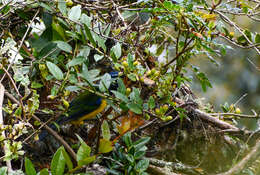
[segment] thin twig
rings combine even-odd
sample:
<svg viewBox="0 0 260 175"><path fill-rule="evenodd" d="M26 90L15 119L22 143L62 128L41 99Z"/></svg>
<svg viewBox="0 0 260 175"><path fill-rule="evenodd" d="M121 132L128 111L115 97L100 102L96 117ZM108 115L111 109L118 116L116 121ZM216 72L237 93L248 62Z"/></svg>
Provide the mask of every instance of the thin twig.
<svg viewBox="0 0 260 175"><path fill-rule="evenodd" d="M76 162L77 158L76 160L76 154L66 141L61 137L52 129L48 126L43 124L42 125L44 128L45 129L52 135L63 145L70 155ZM19 103L19 101L17 99L7 92L4 93L8 95L6 96L14 103L20 104ZM41 123L42 123L40 119L37 116L33 115L32 114L32 118L33 118Z"/></svg>
<svg viewBox="0 0 260 175"><path fill-rule="evenodd" d="M229 170L227 172L219 174L217 175L231 175L241 172L244 168L247 163L251 160L255 158L259 155L260 145L260 140L258 140L255 145L252 149L242 160Z"/></svg>
<svg viewBox="0 0 260 175"><path fill-rule="evenodd" d="M213 10L220 15L221 18L222 16L223 21L224 21L229 24L229 25L233 27L241 34L242 34L247 41L250 45L254 45L253 44L250 40L242 30L238 25L237 27L237 24L231 20L225 15L219 11L217 10ZM259 49L255 46L256 47L253 47L260 56L260 52Z"/></svg>
<svg viewBox="0 0 260 175"><path fill-rule="evenodd" d="M248 57L247 60L250 61L248 62L252 64L254 68L256 68L259 72L260 70L260 68L255 65L255 63L253 63Z"/></svg>
<svg viewBox="0 0 260 175"><path fill-rule="evenodd" d="M247 96L247 93L246 93L238 99L234 104L235 107L241 100Z"/></svg>
<svg viewBox="0 0 260 175"><path fill-rule="evenodd" d="M22 39L20 44L14 57L11 63L8 65L7 70L8 72L10 68L15 61L17 56L18 55L21 48L30 29L32 25L33 22L38 14L40 10L41 9L38 9L31 21ZM6 72L2 77L0 81L1 84L6 75Z"/></svg>
<svg viewBox="0 0 260 175"><path fill-rule="evenodd" d="M0 123L3 127L4 123L2 109L4 97L4 94L5 90L4 86L0 83ZM8 169L8 173L12 174L13 171L12 168L11 160L7 160L6 163ZM1 133L3 138L5 139L6 137L5 135L5 131L1 131L3 132ZM4 152L6 153L8 151L5 143L4 148Z"/></svg>
<svg viewBox="0 0 260 175"><path fill-rule="evenodd" d="M234 116L244 118L260 118L260 116L256 114L252 115L241 114L231 113L210 113L210 115L215 116Z"/></svg>

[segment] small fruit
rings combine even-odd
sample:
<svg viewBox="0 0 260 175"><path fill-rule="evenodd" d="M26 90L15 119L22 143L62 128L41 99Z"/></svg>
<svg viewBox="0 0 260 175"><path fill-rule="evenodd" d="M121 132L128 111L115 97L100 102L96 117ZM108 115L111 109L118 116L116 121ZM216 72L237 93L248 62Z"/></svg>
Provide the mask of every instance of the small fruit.
<svg viewBox="0 0 260 175"><path fill-rule="evenodd" d="M234 111L234 104L231 104L229 108L230 111Z"/></svg>
<svg viewBox="0 0 260 175"><path fill-rule="evenodd" d="M155 108L157 109L155 111L156 115L160 115L160 113L161 113L159 108Z"/></svg>
<svg viewBox="0 0 260 175"><path fill-rule="evenodd" d="M166 105L163 105L163 110L165 113L168 109L168 105L164 104Z"/></svg>
<svg viewBox="0 0 260 175"><path fill-rule="evenodd" d="M123 61L122 65L125 67L128 67L128 65L127 61Z"/></svg>
<svg viewBox="0 0 260 175"><path fill-rule="evenodd" d="M147 70L147 76L150 76L152 73L150 69L148 72Z"/></svg>
<svg viewBox="0 0 260 175"><path fill-rule="evenodd" d="M140 63L138 61L134 61L133 64L135 66L136 66Z"/></svg>
<svg viewBox="0 0 260 175"><path fill-rule="evenodd" d="M58 96L50 95L46 97L48 98L47 99L53 100Z"/></svg>
<svg viewBox="0 0 260 175"><path fill-rule="evenodd" d="M158 72L157 70L154 74L155 77L158 77L160 74L159 70Z"/></svg>
<svg viewBox="0 0 260 175"><path fill-rule="evenodd" d="M155 74L156 70L154 69L152 69L151 72L151 74Z"/></svg>
<svg viewBox="0 0 260 175"><path fill-rule="evenodd" d="M235 111L236 114L240 114L241 112L240 108L237 107Z"/></svg>
<svg viewBox="0 0 260 175"><path fill-rule="evenodd" d="M66 2L67 7L68 6L72 6L73 5L73 1L71 0L65 0Z"/></svg>
<svg viewBox="0 0 260 175"><path fill-rule="evenodd" d="M126 91L126 95L128 96L131 92L131 88L127 88Z"/></svg>
<svg viewBox="0 0 260 175"><path fill-rule="evenodd" d="M165 119L165 121L168 121L173 119L173 117L171 116L167 116Z"/></svg>

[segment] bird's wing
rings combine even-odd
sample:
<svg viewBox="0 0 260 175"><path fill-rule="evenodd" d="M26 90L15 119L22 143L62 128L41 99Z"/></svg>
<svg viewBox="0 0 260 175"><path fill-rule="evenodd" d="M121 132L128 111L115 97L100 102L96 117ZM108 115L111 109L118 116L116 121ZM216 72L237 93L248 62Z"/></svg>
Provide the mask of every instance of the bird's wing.
<svg viewBox="0 0 260 175"><path fill-rule="evenodd" d="M101 105L102 101L101 97L97 96L98 95L87 93L89 94L83 94L78 97L75 98L70 104L69 110L68 113L68 117L62 118L64 118L63 122L59 122L59 124L66 122L76 121L96 110L98 110ZM94 116L89 116L88 118L84 118L86 119L96 117Z"/></svg>

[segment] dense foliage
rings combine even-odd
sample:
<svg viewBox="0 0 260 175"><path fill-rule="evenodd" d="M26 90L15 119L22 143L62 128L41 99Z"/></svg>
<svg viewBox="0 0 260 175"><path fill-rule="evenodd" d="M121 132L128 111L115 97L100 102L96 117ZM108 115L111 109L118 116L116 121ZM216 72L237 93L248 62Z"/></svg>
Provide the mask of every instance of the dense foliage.
<svg viewBox="0 0 260 175"><path fill-rule="evenodd" d="M143 158L149 138L143 136L139 141L136 136L131 138L130 132L135 132L156 119L161 122L167 122L175 120L189 120L190 110L187 106L202 109L209 113L214 112L210 107L200 105L189 87L195 77L199 81L203 92L212 86L205 73L201 71L199 67L190 62L191 58L207 57L211 63L217 64L216 57L220 57L226 54L227 49L232 49L233 45L243 48L253 49L259 55L260 34L242 28L231 19L235 15L245 15L258 22L259 1L225 1L183 0L173 1L159 0L117 1L81 1L73 0L43 1L1 1L0 2L0 27L1 31L0 66L1 85L5 90L5 97L3 107L4 115L1 126L2 161L7 163L10 169L11 160L22 160L23 156L33 157L27 149L37 141L38 132L62 113L66 113L69 107L69 102L85 90L106 99L109 107L100 115L98 127L93 127L86 142L82 135L77 137L79 143L64 145L65 141L54 133L55 138L60 140L65 147L60 147L53 156L51 166L51 174L62 174L65 170L71 173L77 171L83 172L83 167L93 162L100 162L104 156L114 150L111 156L111 162L105 165L111 168L110 173L139 174L144 174L149 164L148 159ZM223 105L223 112L237 114L241 114L237 106ZM30 174L36 174L30 159L25 158L25 173ZM119 71L119 76L115 78L111 77L111 72ZM38 174L48 174L48 170L44 169ZM223 44L223 39L228 41L230 45ZM115 90L111 90L111 86L116 86ZM74 166L72 160L78 163ZM2 168L3 173L8 169Z"/></svg>

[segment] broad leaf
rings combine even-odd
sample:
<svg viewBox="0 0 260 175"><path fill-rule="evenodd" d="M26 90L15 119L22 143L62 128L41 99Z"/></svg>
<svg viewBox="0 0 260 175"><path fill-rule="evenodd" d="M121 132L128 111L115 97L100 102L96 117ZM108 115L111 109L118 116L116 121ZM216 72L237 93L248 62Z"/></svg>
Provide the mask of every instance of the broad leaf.
<svg viewBox="0 0 260 175"><path fill-rule="evenodd" d="M149 164L149 159L141 159L143 160L139 160L135 167L135 168L138 172L142 172L146 170L148 168Z"/></svg>
<svg viewBox="0 0 260 175"><path fill-rule="evenodd" d="M0 170L0 175L7 175L7 167L1 167Z"/></svg>
<svg viewBox="0 0 260 175"><path fill-rule="evenodd" d="M67 67L70 67L81 64L86 60L84 57L80 56L81 57L77 57L73 59L68 63L67 62Z"/></svg>
<svg viewBox="0 0 260 175"><path fill-rule="evenodd" d="M113 142L105 139L100 139L99 150L100 153L107 153L113 150Z"/></svg>
<svg viewBox="0 0 260 175"><path fill-rule="evenodd" d="M94 56L95 61L97 62L103 58L105 56L96 54Z"/></svg>
<svg viewBox="0 0 260 175"><path fill-rule="evenodd" d="M63 79L63 74L60 68L51 62L47 61L46 64L50 72L56 79L61 80Z"/></svg>
<svg viewBox="0 0 260 175"><path fill-rule="evenodd" d="M119 42L114 46L113 46L110 52L110 55L113 57L114 61L115 61L120 58L122 53L121 48L121 44Z"/></svg>
<svg viewBox="0 0 260 175"><path fill-rule="evenodd" d="M90 156L83 159L79 161L78 162L79 167L80 166L87 165L95 161L96 159L96 155L92 156Z"/></svg>
<svg viewBox="0 0 260 175"><path fill-rule="evenodd" d="M37 175L49 175L50 174L47 168L42 169L39 173L38 171Z"/></svg>
<svg viewBox="0 0 260 175"><path fill-rule="evenodd" d="M150 96L148 101L148 105L150 109L156 108L155 107L155 101L153 97L151 96Z"/></svg>
<svg viewBox="0 0 260 175"><path fill-rule="evenodd" d="M127 96L119 92L113 90L111 91L116 97L117 98L121 100L126 103L128 103L129 100Z"/></svg>
<svg viewBox="0 0 260 175"><path fill-rule="evenodd" d="M53 157L52 161L51 162L51 174L54 175L62 175L64 174L65 166L66 162L62 152L62 150L65 148L61 147L56 151L56 152Z"/></svg>
<svg viewBox="0 0 260 175"><path fill-rule="evenodd" d="M78 148L77 157L77 161L79 162L85 159L90 156L91 149L85 142L81 142L81 145L79 149ZM79 165L81 165L80 163Z"/></svg>
<svg viewBox="0 0 260 175"><path fill-rule="evenodd" d="M64 0L58 0L58 8L63 15L64 16L68 15L67 14L66 3Z"/></svg>
<svg viewBox="0 0 260 175"><path fill-rule="evenodd" d="M111 78L110 74L106 73L107 74L104 74L101 78L99 86L99 89L103 92L108 91L109 87L111 83Z"/></svg>
<svg viewBox="0 0 260 175"><path fill-rule="evenodd" d="M78 21L81 15L81 5L77 5L77 6L72 7L68 14L68 18L73 21Z"/></svg>
<svg viewBox="0 0 260 175"><path fill-rule="evenodd" d="M142 114L142 108L140 107L141 106L135 103L128 103L127 106L130 110L137 114Z"/></svg>
<svg viewBox="0 0 260 175"><path fill-rule="evenodd" d="M25 171L27 175L36 175L36 171L34 167L34 166L30 160L26 157L25 160Z"/></svg>
<svg viewBox="0 0 260 175"><path fill-rule="evenodd" d="M102 127L102 135L105 140L110 140L111 136L109 126L107 121L105 120L102 124L101 129Z"/></svg>
<svg viewBox="0 0 260 175"><path fill-rule="evenodd" d="M84 24L84 28L86 33L87 39L92 43L94 47L96 47L96 43L91 32L89 28L86 24Z"/></svg>
<svg viewBox="0 0 260 175"><path fill-rule="evenodd" d="M63 41L54 41L54 43L56 43L58 48L59 48L64 51L70 53L72 53L72 47L67 43Z"/></svg>

